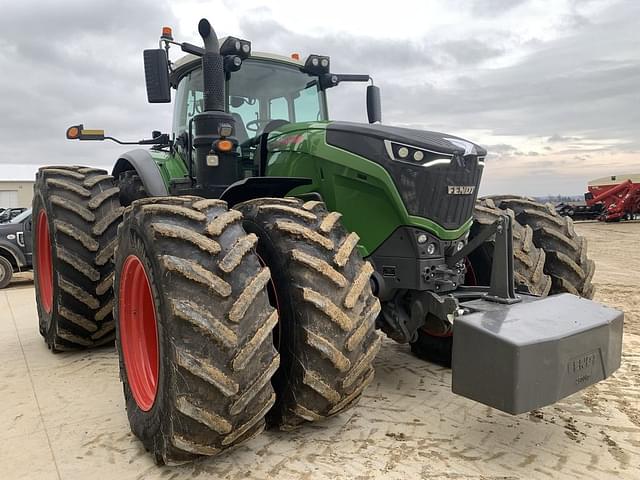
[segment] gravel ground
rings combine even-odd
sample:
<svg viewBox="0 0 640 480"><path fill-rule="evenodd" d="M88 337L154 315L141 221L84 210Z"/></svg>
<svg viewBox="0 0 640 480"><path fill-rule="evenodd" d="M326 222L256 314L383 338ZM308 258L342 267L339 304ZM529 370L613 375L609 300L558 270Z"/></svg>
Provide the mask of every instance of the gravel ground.
<svg viewBox="0 0 640 480"><path fill-rule="evenodd" d="M293 432L268 431L251 442L217 458L178 467L156 467L137 440L130 433L124 409L116 355L112 347L92 352L51 355L38 334L33 285L29 274L20 275L9 288L0 292L0 397L4 406L0 411L0 461L5 479L158 479L209 478L242 479L443 478L640 478L640 256L637 252L640 223L601 224L584 222L575 228L588 237L591 257L596 261L597 300L626 311L623 364L613 377L553 405L527 414L511 416L454 395L450 392L451 372L413 358L406 347L386 341L377 360L377 375L358 407L325 423L309 426Z"/></svg>

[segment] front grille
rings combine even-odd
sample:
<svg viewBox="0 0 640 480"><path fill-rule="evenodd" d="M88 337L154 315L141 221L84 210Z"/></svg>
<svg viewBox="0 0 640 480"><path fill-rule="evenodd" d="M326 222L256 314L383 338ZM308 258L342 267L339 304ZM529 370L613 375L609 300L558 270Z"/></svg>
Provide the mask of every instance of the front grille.
<svg viewBox="0 0 640 480"><path fill-rule="evenodd" d="M447 138L458 138L453 136L431 132L423 132L419 135L415 131L396 127L372 128L373 126L336 122L329 125L326 132L327 143L362 156L383 166L390 174L409 214L430 219L446 229L457 229L472 217L475 202L483 168L478 162L478 158L486 156L486 151L477 145L473 154L464 155L464 150L448 141ZM385 147L384 140L412 145L419 149L434 150L443 153L433 158L452 158L449 164L440 163L426 167L392 159ZM449 187L474 186L472 194L450 194Z"/></svg>
<svg viewBox="0 0 640 480"><path fill-rule="evenodd" d="M389 161L385 166L393 178L408 211L412 215L423 217L430 219L447 229L454 229L459 227L472 217L474 205L476 199L482 171L475 156L454 157L449 165L437 165L427 168L414 166L403 163ZM473 193L457 195L449 193L449 186L474 186Z"/></svg>

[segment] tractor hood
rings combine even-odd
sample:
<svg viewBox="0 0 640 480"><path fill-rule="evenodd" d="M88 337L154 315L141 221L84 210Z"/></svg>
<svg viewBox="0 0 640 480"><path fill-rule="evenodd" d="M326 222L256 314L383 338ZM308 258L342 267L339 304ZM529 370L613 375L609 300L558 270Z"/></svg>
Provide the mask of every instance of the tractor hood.
<svg viewBox="0 0 640 480"><path fill-rule="evenodd" d="M347 122L330 122L327 127L327 138L329 143L333 144L329 139L330 137L336 140L341 137L342 141L349 137L356 143L362 142L362 135L384 141L398 142L407 146L413 146L430 153L448 156L463 156L470 155L482 157L486 155L487 151L478 145L456 136L437 132L425 131L400 127L374 124L375 125ZM341 149L346 147L340 144Z"/></svg>
<svg viewBox="0 0 640 480"><path fill-rule="evenodd" d="M464 225L472 216L485 158L486 150L478 145L456 136L435 132L423 131L399 127L342 122L331 122L326 127L326 143L365 158L381 165L391 176L409 214L430 219L446 229L457 229Z"/></svg>

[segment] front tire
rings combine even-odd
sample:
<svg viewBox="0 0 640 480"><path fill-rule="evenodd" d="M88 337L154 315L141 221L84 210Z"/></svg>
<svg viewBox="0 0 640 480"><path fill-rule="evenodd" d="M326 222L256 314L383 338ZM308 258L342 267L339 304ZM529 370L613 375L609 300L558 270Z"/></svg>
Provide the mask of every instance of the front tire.
<svg viewBox="0 0 640 480"><path fill-rule="evenodd" d="M284 429L291 429L305 422L321 420L354 406L374 376L373 361L381 345L381 338L375 330L375 319L380 311L380 302L371 292L370 279L373 269L369 262L363 261L357 250L358 236L342 228L338 212L328 212L322 202L293 199L264 198L246 202L237 206L245 215L244 228L258 237L258 254L273 273L273 302L278 305L280 320L277 342L283 362L273 382L279 397L270 417L270 422Z"/></svg>
<svg viewBox="0 0 640 480"><path fill-rule="evenodd" d="M544 272L551 277L551 286L549 294L569 293L589 299L593 298L595 290L592 280L595 270L595 263L587 257L587 239L575 232L573 221L570 217L563 217L558 214L551 203L541 204L527 197L509 196L488 197L485 201L493 201L496 207L502 210L510 210L514 212L515 218L520 224L530 227L533 233L533 243L545 252L546 256Z"/></svg>
<svg viewBox="0 0 640 480"><path fill-rule="evenodd" d="M121 376L129 421L133 432L159 463L172 464L187 462L201 456L211 456L254 437L265 428L264 416L276 400L270 381L279 365L279 357L273 344L272 330L278 319L277 313L270 305L265 287L270 277L268 268L262 268L252 248L256 239L242 230L240 212L227 209L225 202L187 197L162 197L137 200L126 214L120 231L116 260L116 327Z"/></svg>

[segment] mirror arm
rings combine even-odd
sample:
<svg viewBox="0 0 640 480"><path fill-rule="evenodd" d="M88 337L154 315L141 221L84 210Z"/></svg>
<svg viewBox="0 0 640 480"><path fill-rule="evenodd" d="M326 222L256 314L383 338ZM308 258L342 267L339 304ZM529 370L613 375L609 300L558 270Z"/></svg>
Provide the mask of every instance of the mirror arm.
<svg viewBox="0 0 640 480"><path fill-rule="evenodd" d="M152 139L146 139L135 141L130 142L118 140L117 138L109 136L105 136L103 140L110 140L122 145L171 145L170 139L168 134L162 134Z"/></svg>
<svg viewBox="0 0 640 480"><path fill-rule="evenodd" d="M319 75L319 79L318 79L321 90L325 90L336 86L342 82L364 82L373 81L371 77L367 74L339 74L327 73L325 74Z"/></svg>

